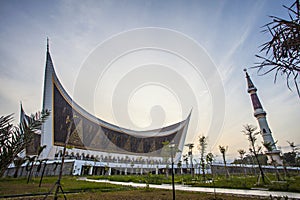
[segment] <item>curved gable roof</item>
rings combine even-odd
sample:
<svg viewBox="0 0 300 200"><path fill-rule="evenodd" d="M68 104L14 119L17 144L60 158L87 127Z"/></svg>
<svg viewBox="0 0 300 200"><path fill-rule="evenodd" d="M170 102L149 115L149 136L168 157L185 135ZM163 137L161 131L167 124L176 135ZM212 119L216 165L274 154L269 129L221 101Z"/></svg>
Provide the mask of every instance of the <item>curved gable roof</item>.
<svg viewBox="0 0 300 200"><path fill-rule="evenodd" d="M156 155L160 154L163 147L163 142L167 141L171 142L172 141L179 146L183 146L191 113L189 115L185 120L168 126L157 129L142 131L137 131L124 128L118 126L107 122L89 113L75 102L64 89L55 72L53 63L49 52L47 48L47 56L45 74L45 83L43 109L48 109L46 104L50 105L50 100L46 98L51 98L52 116L52 127L53 141L54 145L63 146L68 128L65 122L69 116L75 125L71 127L71 134L69 144L76 148L107 152L123 153L130 154L147 154ZM76 119L72 118L76 115ZM52 95L49 95L50 91Z"/></svg>

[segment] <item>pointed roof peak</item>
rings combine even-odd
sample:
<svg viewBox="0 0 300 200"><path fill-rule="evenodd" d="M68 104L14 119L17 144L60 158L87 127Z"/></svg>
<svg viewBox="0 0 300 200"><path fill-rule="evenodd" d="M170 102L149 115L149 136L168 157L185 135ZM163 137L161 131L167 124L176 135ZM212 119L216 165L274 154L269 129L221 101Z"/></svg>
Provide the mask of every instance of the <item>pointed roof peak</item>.
<svg viewBox="0 0 300 200"><path fill-rule="evenodd" d="M263 108L258 97L256 93L257 89L254 85L246 69L244 69L244 70L246 74L246 78L247 82L248 90L247 90L251 97L252 104L255 111L254 115L256 115L256 111L257 109L261 109L263 111L259 113L264 113Z"/></svg>
<svg viewBox="0 0 300 200"><path fill-rule="evenodd" d="M49 37L47 37L47 52L49 52Z"/></svg>
<svg viewBox="0 0 300 200"><path fill-rule="evenodd" d="M245 72L246 76L246 78L250 78L250 77L247 71L247 68L244 68L243 71Z"/></svg>
<svg viewBox="0 0 300 200"><path fill-rule="evenodd" d="M252 81L248 73L246 68L243 70L246 74L246 76L248 88L248 92L253 91L251 90L257 91L257 90Z"/></svg>
<svg viewBox="0 0 300 200"><path fill-rule="evenodd" d="M54 72L54 68L52 60L50 53L50 52L49 48L50 50L49 39L47 36L47 45L46 60L46 70L50 70L52 74Z"/></svg>
<svg viewBox="0 0 300 200"><path fill-rule="evenodd" d="M253 84L249 75L247 71L247 68L245 68L244 71L246 75L246 78L250 80L253 86L255 85Z"/></svg>

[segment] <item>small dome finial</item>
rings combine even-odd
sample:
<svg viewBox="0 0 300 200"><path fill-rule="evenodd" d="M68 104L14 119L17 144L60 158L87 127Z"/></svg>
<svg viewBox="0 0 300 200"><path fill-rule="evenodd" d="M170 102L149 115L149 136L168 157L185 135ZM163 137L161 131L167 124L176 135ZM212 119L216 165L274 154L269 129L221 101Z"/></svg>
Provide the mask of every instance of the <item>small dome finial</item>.
<svg viewBox="0 0 300 200"><path fill-rule="evenodd" d="M242 70L245 72L247 72L247 69L245 68Z"/></svg>

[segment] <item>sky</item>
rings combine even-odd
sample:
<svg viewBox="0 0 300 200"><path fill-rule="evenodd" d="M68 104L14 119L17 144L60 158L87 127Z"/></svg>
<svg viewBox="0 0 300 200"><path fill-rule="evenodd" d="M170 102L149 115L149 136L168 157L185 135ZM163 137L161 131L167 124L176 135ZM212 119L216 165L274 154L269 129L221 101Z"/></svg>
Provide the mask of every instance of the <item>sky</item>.
<svg viewBox="0 0 300 200"><path fill-rule="evenodd" d="M270 21L270 14L286 18L288 13L281 5L289 5L291 1L256 0L169 1L149 0L136 1L72 0L48 1L28 0L24 1L16 0L9 1L0 0L0 85L0 116L14 113L17 122L19 117L20 101L28 114L42 109L42 101L46 48L46 38L49 37L50 50L57 76L68 93L81 106L91 113L102 119L122 127L138 130L144 130L172 124L185 119L192 109L192 114L186 142L197 144L199 136L207 136L209 143L208 150L219 157L218 145L228 146L227 157L232 160L238 157L237 149L244 149L248 152L249 145L246 137L241 131L245 124L257 125L248 93L243 69L247 68L253 82L258 89L258 95L267 114L267 119L275 140L284 153L289 151L287 140L300 144L299 128L300 110L300 101L295 91L290 91L285 84L285 79L280 76L274 85L274 74L260 76L255 69L250 69L258 60L254 55L259 53L259 46L269 39L269 35L262 33L262 26ZM155 45L155 49L144 45Z"/></svg>

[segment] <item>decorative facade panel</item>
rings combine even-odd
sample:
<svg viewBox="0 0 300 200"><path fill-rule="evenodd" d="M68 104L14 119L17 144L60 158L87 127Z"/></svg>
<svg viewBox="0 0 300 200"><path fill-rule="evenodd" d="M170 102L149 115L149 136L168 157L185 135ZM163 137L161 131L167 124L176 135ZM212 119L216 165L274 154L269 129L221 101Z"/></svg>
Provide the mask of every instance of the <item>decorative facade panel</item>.
<svg viewBox="0 0 300 200"><path fill-rule="evenodd" d="M178 143L181 138L185 126L181 126L184 122L165 127L161 129L157 130L157 134L147 137L147 133L143 132L135 132L140 135L139 137L126 132L125 129L119 129L107 127L110 124L101 124L101 121L95 122L95 119L91 120L82 113L76 110L63 94L55 83L53 83L53 98L54 102L53 111L53 119L54 127L53 131L54 137L54 145L63 146L65 142L68 130L68 123L65 122L69 117L73 122L70 131L70 135L68 145L75 148L93 150L112 153L149 154L158 156L163 146L163 142L169 141L169 142L173 141L178 144ZM168 134L164 134L160 136L160 133L166 132L167 130ZM76 115L76 119L72 117Z"/></svg>

